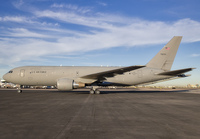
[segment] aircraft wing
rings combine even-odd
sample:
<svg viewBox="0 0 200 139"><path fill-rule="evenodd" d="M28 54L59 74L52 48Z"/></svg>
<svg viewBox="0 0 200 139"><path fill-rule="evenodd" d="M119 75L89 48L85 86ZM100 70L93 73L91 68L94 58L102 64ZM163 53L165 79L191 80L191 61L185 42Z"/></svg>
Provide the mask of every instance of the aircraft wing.
<svg viewBox="0 0 200 139"><path fill-rule="evenodd" d="M112 70L105 71L92 74L91 74L84 76L80 77L83 78L90 79L94 79L105 80L106 77L113 77L117 75L122 74L126 72L134 70L145 67L146 66L131 66L127 67L124 67Z"/></svg>
<svg viewBox="0 0 200 139"><path fill-rule="evenodd" d="M171 76L175 76L180 75L184 73L192 70L193 69L195 68L185 68L187 69L182 69L178 70L168 71L157 74L160 75L164 75Z"/></svg>

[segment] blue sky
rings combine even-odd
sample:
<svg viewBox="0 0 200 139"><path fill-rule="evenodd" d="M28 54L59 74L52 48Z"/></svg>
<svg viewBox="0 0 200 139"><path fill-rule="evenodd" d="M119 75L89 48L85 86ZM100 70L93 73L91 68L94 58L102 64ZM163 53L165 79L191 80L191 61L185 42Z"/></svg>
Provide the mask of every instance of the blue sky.
<svg viewBox="0 0 200 139"><path fill-rule="evenodd" d="M200 8L200 0L126 0L122 1L118 0L32 0L7 0L0 3L0 11L0 73L0 77L14 67L30 65L62 66L69 66L73 65L78 66L119 66L144 65L174 36L183 36L182 41L172 68L172 70L182 68L193 67L198 68L190 72L192 76L188 78L163 83L169 85L175 84L179 85L194 84L200 84L200 62Z"/></svg>

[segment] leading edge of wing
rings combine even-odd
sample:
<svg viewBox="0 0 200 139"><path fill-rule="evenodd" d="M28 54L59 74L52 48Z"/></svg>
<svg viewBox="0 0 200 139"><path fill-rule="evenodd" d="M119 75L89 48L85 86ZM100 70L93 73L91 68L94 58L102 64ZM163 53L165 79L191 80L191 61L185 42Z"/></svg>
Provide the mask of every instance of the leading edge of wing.
<svg viewBox="0 0 200 139"><path fill-rule="evenodd" d="M146 66L144 66L137 65L135 66L124 67L112 70L105 71L92 74L86 75L87 76L83 76L80 78L93 79L101 79L99 80L103 79L103 80L107 77L113 77L117 75L122 74L126 72L134 70L145 67Z"/></svg>
<svg viewBox="0 0 200 139"><path fill-rule="evenodd" d="M170 71L160 73L157 75L162 75L173 76L177 76L184 73L192 70L196 68L185 68L187 69L182 69Z"/></svg>

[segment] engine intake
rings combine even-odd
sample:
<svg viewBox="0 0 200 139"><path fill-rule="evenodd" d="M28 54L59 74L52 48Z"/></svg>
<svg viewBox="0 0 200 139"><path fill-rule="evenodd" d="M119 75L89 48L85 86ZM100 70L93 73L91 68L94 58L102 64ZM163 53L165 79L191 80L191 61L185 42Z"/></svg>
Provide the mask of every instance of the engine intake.
<svg viewBox="0 0 200 139"><path fill-rule="evenodd" d="M74 80L66 78L60 78L62 79L58 79L57 82L57 86L58 90L63 91L68 91L79 88L84 88L85 86L85 84L80 82L76 83Z"/></svg>

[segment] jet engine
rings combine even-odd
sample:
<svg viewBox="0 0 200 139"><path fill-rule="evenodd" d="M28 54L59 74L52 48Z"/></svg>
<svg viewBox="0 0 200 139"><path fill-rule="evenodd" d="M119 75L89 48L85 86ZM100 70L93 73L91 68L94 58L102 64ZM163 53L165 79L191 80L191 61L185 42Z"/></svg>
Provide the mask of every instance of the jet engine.
<svg viewBox="0 0 200 139"><path fill-rule="evenodd" d="M58 90L63 91L69 91L73 89L82 88L86 87L85 86L85 84L80 82L78 83L77 84L74 80L66 78L60 78L62 79L58 79L57 82L57 86Z"/></svg>

